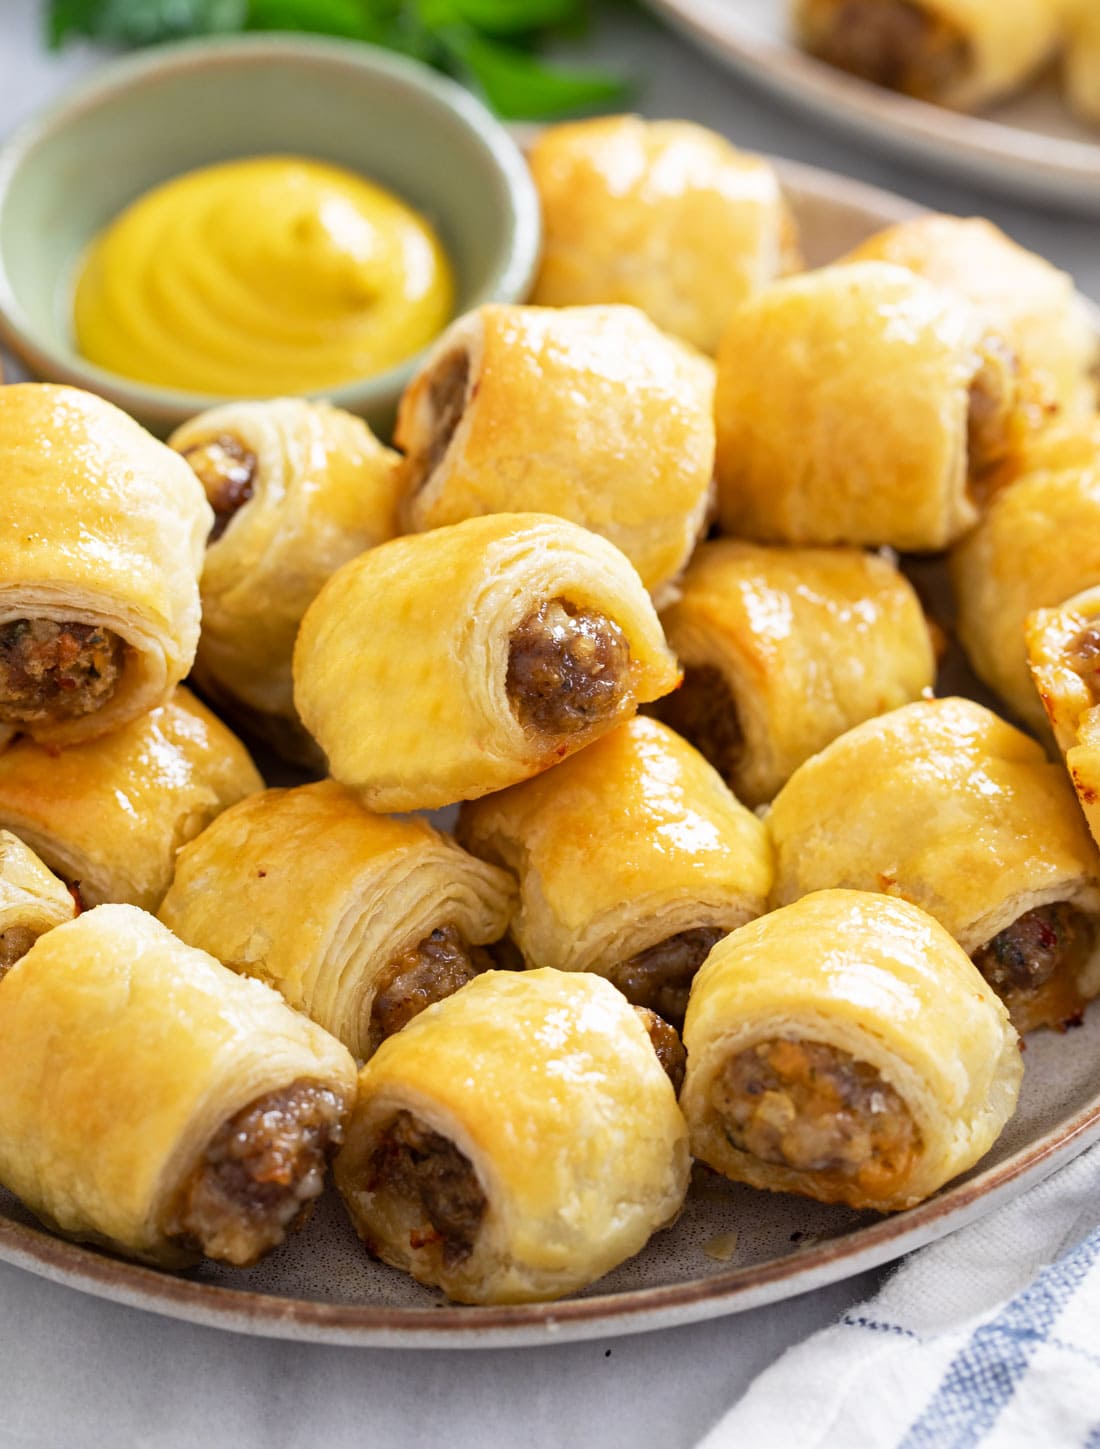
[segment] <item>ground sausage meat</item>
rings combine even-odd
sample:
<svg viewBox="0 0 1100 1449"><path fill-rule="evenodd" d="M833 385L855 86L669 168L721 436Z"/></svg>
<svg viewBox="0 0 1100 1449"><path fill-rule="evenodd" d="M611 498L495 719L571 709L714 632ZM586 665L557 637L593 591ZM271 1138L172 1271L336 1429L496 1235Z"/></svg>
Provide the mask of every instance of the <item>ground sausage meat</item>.
<svg viewBox="0 0 1100 1449"><path fill-rule="evenodd" d="M1088 688L1093 699L1100 699L1100 626L1090 625L1080 632L1067 648L1067 661L1071 669L1078 674Z"/></svg>
<svg viewBox="0 0 1100 1449"><path fill-rule="evenodd" d="M37 933L29 927L13 926L0 932L0 980L30 949L37 938Z"/></svg>
<svg viewBox="0 0 1100 1449"><path fill-rule="evenodd" d="M581 609L561 597L545 603L525 618L511 637L506 686L510 703L521 725L527 730L551 736L573 735L617 715L629 693L629 645L619 625L601 613Z"/></svg>
<svg viewBox="0 0 1100 1449"><path fill-rule="evenodd" d="M686 1052L676 1028L654 1011L644 1007L635 1006L635 1010L646 1029L658 1060L672 1083L677 1096L682 1086L686 1069Z"/></svg>
<svg viewBox="0 0 1100 1449"><path fill-rule="evenodd" d="M493 964L486 950L468 944L454 925L445 925L434 930L418 943L395 956L384 969L378 980L372 1004L369 1032L369 1050L373 1051L381 1041L399 1031L425 1007L450 995Z"/></svg>
<svg viewBox="0 0 1100 1449"><path fill-rule="evenodd" d="M177 1194L164 1229L168 1236L212 1258L245 1267L282 1242L288 1230L302 1222L312 1201L321 1194L327 1159L343 1139L341 1101L334 1092L315 1084L299 1082L254 1101L222 1126Z"/></svg>
<svg viewBox="0 0 1100 1449"><path fill-rule="evenodd" d="M0 720L15 725L82 717L100 709L113 695L123 668L126 644L115 632L92 625L37 619L16 619L0 626Z"/></svg>
<svg viewBox="0 0 1100 1449"><path fill-rule="evenodd" d="M969 46L953 27L913 0L839 0L833 7L829 24L814 36L813 49L831 64L883 86L920 97L934 99L949 90L969 65Z"/></svg>
<svg viewBox="0 0 1100 1449"><path fill-rule="evenodd" d="M722 776L731 787L741 767L745 745L734 698L720 670L710 665L687 665L680 688L662 700L655 711L662 720L691 743Z"/></svg>
<svg viewBox="0 0 1100 1449"><path fill-rule="evenodd" d="M464 412L469 381L469 357L465 351L452 351L439 361L428 378L428 406L432 420L430 430L424 446L409 457L407 465L413 490L422 487L447 451Z"/></svg>
<svg viewBox="0 0 1100 1449"><path fill-rule="evenodd" d="M209 502L215 513L215 521L207 544L217 541L225 531L233 516L253 494L258 461L256 455L234 434L222 434L210 440L194 445L181 453L203 485Z"/></svg>
<svg viewBox="0 0 1100 1449"><path fill-rule="evenodd" d="M976 476L989 469L1003 458L1009 447L1016 394L1015 381L1017 366L1015 355L998 337L986 336L978 347L980 365L971 382L968 394L968 464L970 475Z"/></svg>
<svg viewBox="0 0 1100 1449"><path fill-rule="evenodd" d="M1094 935L1091 922L1080 910L1065 901L1029 910L972 955L975 964L990 986L1005 1003L1018 1030L1027 1031L1038 1025L1072 1025L1085 1007L1076 987L1076 975L1091 949Z"/></svg>
<svg viewBox="0 0 1100 1449"><path fill-rule="evenodd" d="M367 1191L388 1191L419 1206L430 1227L430 1240L441 1242L444 1265L453 1266L465 1260L472 1252L488 1203L471 1163L449 1139L431 1130L411 1112L399 1110L376 1145L368 1167ZM411 1234L412 1247L425 1247L424 1233Z"/></svg>
<svg viewBox="0 0 1100 1449"><path fill-rule="evenodd" d="M682 1026L692 980L712 948L727 933L719 927L699 927L680 932L646 949L611 969L609 978L634 1006L647 1007L678 1027Z"/></svg>
<svg viewBox="0 0 1100 1449"><path fill-rule="evenodd" d="M798 1040L777 1039L761 1042L735 1055L716 1079L713 1102L731 1144L763 1161L857 1185L869 1196L887 1196L905 1178L921 1145L919 1132L903 1100L873 1067L832 1046Z"/></svg>

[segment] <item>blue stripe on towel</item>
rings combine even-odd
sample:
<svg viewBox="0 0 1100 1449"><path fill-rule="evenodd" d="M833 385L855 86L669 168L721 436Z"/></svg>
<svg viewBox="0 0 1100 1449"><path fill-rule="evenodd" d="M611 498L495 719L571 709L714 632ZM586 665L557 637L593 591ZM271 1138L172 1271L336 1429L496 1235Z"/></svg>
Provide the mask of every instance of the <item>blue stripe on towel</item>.
<svg viewBox="0 0 1100 1449"><path fill-rule="evenodd" d="M1078 1247L1044 1270L1029 1287L1008 1302L996 1319L979 1327L953 1360L929 1404L907 1433L898 1449L968 1449L977 1444L1011 1400L1033 1354L1048 1335L1059 1314L1100 1255L1100 1229L1084 1240Z"/></svg>

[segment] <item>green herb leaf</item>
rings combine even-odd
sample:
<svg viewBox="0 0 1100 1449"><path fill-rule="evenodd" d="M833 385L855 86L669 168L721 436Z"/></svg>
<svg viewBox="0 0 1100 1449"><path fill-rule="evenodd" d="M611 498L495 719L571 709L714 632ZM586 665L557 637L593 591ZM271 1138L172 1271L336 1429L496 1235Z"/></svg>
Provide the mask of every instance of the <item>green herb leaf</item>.
<svg viewBox="0 0 1100 1449"><path fill-rule="evenodd" d="M583 69L563 70L546 64L529 54L467 30L454 29L439 37L459 66L476 84L492 107L505 119L544 119L558 117L588 109L622 103L629 94L629 84L621 77L601 70Z"/></svg>
<svg viewBox="0 0 1100 1449"><path fill-rule="evenodd" d="M388 37L388 25L386 20L374 15L358 0L247 0L247 27L252 30L301 31L332 35L385 44Z"/></svg>
<svg viewBox="0 0 1100 1449"><path fill-rule="evenodd" d="M244 27L248 0L54 0L50 18L50 36L55 44L74 31L96 39L139 45L178 37L238 31Z"/></svg>

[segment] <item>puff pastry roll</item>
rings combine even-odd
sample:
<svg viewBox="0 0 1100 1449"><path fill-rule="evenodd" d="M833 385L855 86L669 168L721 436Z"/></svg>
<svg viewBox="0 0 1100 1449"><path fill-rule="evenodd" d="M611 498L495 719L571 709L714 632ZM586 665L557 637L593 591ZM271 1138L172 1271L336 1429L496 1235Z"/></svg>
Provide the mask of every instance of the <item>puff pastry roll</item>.
<svg viewBox="0 0 1100 1449"><path fill-rule="evenodd" d="M976 673L999 694L1021 720L1039 731L1047 724L1043 708L1029 676L1024 635L1026 617L1037 608L1056 607L1075 594L1100 582L1100 419L1086 426L1050 430L1035 440L1021 458L1017 477L993 497L977 528L951 552L950 569L957 610L957 634Z"/></svg>
<svg viewBox="0 0 1100 1449"><path fill-rule="evenodd" d="M976 110L1019 88L1053 53L1060 39L1059 6L1054 0L794 0L795 23L802 44L825 61L865 79L918 98L964 110Z"/></svg>
<svg viewBox="0 0 1100 1449"><path fill-rule="evenodd" d="M1066 97L1074 111L1087 122L1100 123L1100 13L1093 0L1067 0L1068 35L1064 57L1064 76Z"/></svg>
<svg viewBox="0 0 1100 1449"><path fill-rule="evenodd" d="M1015 1108L1023 1071L1017 1036L1005 1010L955 941L929 915L907 901L846 890L816 892L731 934L716 946L695 980L685 1026L689 1065L681 1099L695 1155L733 1181L883 1212L910 1208L978 1161L995 1142Z"/></svg>
<svg viewBox="0 0 1100 1449"><path fill-rule="evenodd" d="M231 403L200 415L176 431L169 441L196 473L216 514L201 579L203 623L194 676L205 692L293 759L312 749L294 712L291 664L294 641L304 612L327 578L345 562L396 534L397 455L377 441L362 420L325 403L283 398L275 401Z"/></svg>
<svg viewBox="0 0 1100 1449"><path fill-rule="evenodd" d="M629 304L642 309L660 328L713 355L726 320L739 303L782 274L799 269L795 228L773 165L763 158L737 150L723 136L686 121L648 121L628 115L595 118L545 129L529 150L528 159L543 209L542 261L531 300L540 305Z"/></svg>
<svg viewBox="0 0 1100 1449"><path fill-rule="evenodd" d="M919 697L935 680L935 656L927 623L911 585L889 561L854 549L785 549L720 539L700 546L680 584L680 598L662 614L662 624L685 672L682 686L659 703L656 711L704 754L740 798L753 806L769 801L797 766L853 724Z"/></svg>
<svg viewBox="0 0 1100 1449"><path fill-rule="evenodd" d="M535 775L586 745L677 684L679 674L650 600L626 558L607 541L569 522L543 515L495 515L392 541L345 565L324 588L303 621L295 653L295 698L302 720L326 753L333 777L362 792L367 805L382 812L434 808L483 795Z"/></svg>
<svg viewBox="0 0 1100 1449"><path fill-rule="evenodd" d="M406 526L416 532L490 513L534 511L565 517L608 538L627 555L652 593L673 578L687 562L704 522L714 464L713 368L709 361L658 330L639 310L628 307L533 308L493 305L460 317L441 337L401 400L394 440L408 454L403 469L403 507Z"/></svg>
<svg viewBox="0 0 1100 1449"><path fill-rule="evenodd" d="M492 963L482 948L503 937L515 900L515 884L507 873L472 857L424 821L373 815L352 793L332 780L288 790L270 790L246 799L224 813L179 854L174 880L161 906L159 917L175 934L239 972L264 980L363 1059L429 1003L444 998Z"/></svg>
<svg viewBox="0 0 1100 1449"><path fill-rule="evenodd" d="M1069 275L1036 254L1020 247L988 220L929 214L898 224L868 239L844 260L878 260L900 265L977 306L1003 335L1018 357L1022 383L1037 406L1070 418L1090 414L1096 402L1095 370L1100 348L1088 305Z"/></svg>
<svg viewBox="0 0 1100 1449"><path fill-rule="evenodd" d="M871 261L831 267L778 283L737 310L727 327L719 354L716 399L718 505L722 527L731 534L778 542L880 544L916 551L942 549L977 521L975 483L982 473L1017 447L1027 419L1018 403L1014 354L976 309L898 266Z"/></svg>
<svg viewBox="0 0 1100 1449"><path fill-rule="evenodd" d="M354 1062L343 1047L263 984L238 977L207 955L183 944L152 917L131 906L107 904L49 932L0 980L0 1057L5 1063L5 1088L0 1097L0 1179L52 1230L162 1266L183 1267L204 1255L245 1266L279 1243L321 1191L326 1158L339 1141L355 1085Z"/></svg>
<svg viewBox="0 0 1100 1449"><path fill-rule="evenodd" d="M1100 989L1100 957L1093 946L1100 903L1100 863L1062 769L1048 760L1036 742L972 700L950 698L918 702L856 727L799 768L774 801L767 821L776 849L775 904L784 905L816 890L832 886L884 892L911 900L934 916L962 946L1009 1008L1019 1031L1074 1021Z"/></svg>
<svg viewBox="0 0 1100 1449"><path fill-rule="evenodd" d="M463 1303L504 1303L553 1299L583 1287L641 1249L654 1231L671 1223L681 1207L690 1174L687 1135L674 1090L636 1013L610 983L596 976L543 969L526 972L489 972L425 1011L382 1046L361 1071L356 1106L335 1169L336 1181L357 1230L373 1254Z"/></svg>
<svg viewBox="0 0 1100 1449"><path fill-rule="evenodd" d="M261 778L242 743L182 686L169 702L106 736L60 753L21 738L0 755L0 825L14 830L66 881L76 887L85 905L122 901L154 912L171 882L177 849L200 832L223 809L264 786Z"/></svg>
<svg viewBox="0 0 1100 1449"><path fill-rule="evenodd" d="M177 456L114 406L77 389L46 384L17 384L0 389L0 468L4 481L0 502L0 744L21 731L50 746L65 746L106 733L164 702L192 665L199 634L199 575L212 513L193 474Z"/></svg>
<svg viewBox="0 0 1100 1449"><path fill-rule="evenodd" d="M69 890L18 837L6 830L0 830L0 979L22 957L42 934L76 915L76 901Z"/></svg>
<svg viewBox="0 0 1100 1449"><path fill-rule="evenodd" d="M634 718L547 774L462 808L458 837L470 850L515 872L520 880L520 908L510 927L511 937L527 963L569 971L592 971L609 978L632 1001L679 1025L682 1021L691 979L713 944L725 933L764 911L772 881L770 846L764 825L731 795L716 773L692 747L655 719Z"/></svg>

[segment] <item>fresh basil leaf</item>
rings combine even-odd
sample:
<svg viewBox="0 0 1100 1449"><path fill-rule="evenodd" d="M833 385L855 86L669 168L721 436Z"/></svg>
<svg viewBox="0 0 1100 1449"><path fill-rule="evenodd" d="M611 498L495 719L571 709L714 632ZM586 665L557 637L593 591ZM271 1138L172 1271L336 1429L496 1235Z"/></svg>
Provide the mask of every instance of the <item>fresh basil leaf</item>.
<svg viewBox="0 0 1100 1449"><path fill-rule="evenodd" d="M505 119L549 119L588 109L622 103L629 93L629 85L623 78L601 70L583 69L565 70L550 66L524 52L464 29L456 28L439 37L463 72L475 83L491 106Z"/></svg>
<svg viewBox="0 0 1100 1449"><path fill-rule="evenodd" d="M253 30L302 31L339 36L382 44L386 43L388 27L385 21L369 13L360 0L247 0L247 27Z"/></svg>

